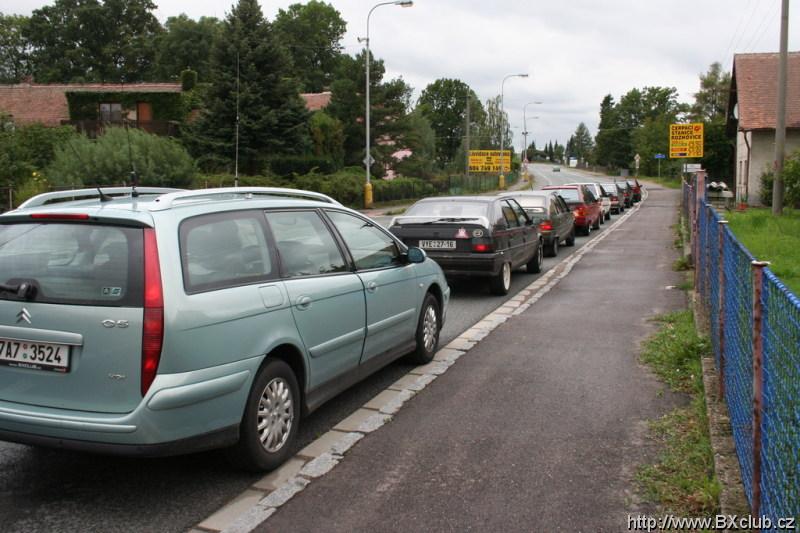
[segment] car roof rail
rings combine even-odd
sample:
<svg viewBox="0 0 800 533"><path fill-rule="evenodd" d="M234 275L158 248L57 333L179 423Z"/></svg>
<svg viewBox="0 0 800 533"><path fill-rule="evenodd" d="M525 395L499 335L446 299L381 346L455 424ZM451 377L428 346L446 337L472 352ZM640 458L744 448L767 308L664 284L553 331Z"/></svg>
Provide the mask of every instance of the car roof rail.
<svg viewBox="0 0 800 533"><path fill-rule="evenodd" d="M265 187L224 187L222 188L178 191L163 195L158 197L150 208L153 212L170 209L177 202L184 200L218 200L225 196L243 196L248 199L258 196L286 197L300 199L307 199L342 206L339 202L324 194L312 191L287 188Z"/></svg>
<svg viewBox="0 0 800 533"><path fill-rule="evenodd" d="M130 196L132 193L132 187L96 187L94 188L78 189L48 192L37 195L23 202L17 209L38 207L53 203L81 200L111 196ZM137 187L136 192L140 195L161 195L182 191L185 189L171 188L149 187Z"/></svg>

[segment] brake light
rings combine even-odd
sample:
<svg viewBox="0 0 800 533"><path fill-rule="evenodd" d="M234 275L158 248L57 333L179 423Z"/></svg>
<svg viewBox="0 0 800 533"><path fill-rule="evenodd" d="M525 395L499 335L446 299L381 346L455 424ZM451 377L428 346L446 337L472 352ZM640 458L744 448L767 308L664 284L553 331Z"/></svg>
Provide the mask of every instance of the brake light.
<svg viewBox="0 0 800 533"><path fill-rule="evenodd" d="M492 251L492 246L489 244L483 243L479 243L477 244L473 244L472 247L473 252L481 253L490 252Z"/></svg>
<svg viewBox="0 0 800 533"><path fill-rule="evenodd" d="M587 211L586 207L582 205L582 206L577 207L574 211L575 215L578 216L586 216L587 212Z"/></svg>
<svg viewBox="0 0 800 533"><path fill-rule="evenodd" d="M549 231L553 230L553 227L551 221L544 221L539 224L539 226L540 230L545 231Z"/></svg>
<svg viewBox="0 0 800 533"><path fill-rule="evenodd" d="M30 218L35 219L60 220L88 220L90 215L83 213L35 213L30 215Z"/></svg>
<svg viewBox="0 0 800 533"><path fill-rule="evenodd" d="M142 344L141 393L145 396L155 378L159 363L162 349L164 326L163 292L160 271L160 265L155 230L147 227L144 231L144 302Z"/></svg>

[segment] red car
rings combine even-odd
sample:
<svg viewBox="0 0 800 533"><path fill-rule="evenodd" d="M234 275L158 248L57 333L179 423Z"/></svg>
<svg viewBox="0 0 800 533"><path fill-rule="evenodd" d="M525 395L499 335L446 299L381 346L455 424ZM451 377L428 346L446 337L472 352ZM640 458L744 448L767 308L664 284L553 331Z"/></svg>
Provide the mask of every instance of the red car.
<svg viewBox="0 0 800 533"><path fill-rule="evenodd" d="M565 185L561 186L549 186L543 187L543 190L555 190L564 200L573 211L575 219L575 227L585 235L589 235L592 229L599 229L602 215L602 211L600 202L586 186L580 185L574 185L570 186Z"/></svg>

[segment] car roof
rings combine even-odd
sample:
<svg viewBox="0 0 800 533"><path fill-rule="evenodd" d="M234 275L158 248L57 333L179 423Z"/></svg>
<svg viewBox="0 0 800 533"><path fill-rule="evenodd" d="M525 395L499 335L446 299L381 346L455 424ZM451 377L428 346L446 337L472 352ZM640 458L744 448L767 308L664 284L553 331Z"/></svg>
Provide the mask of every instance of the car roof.
<svg viewBox="0 0 800 533"><path fill-rule="evenodd" d="M579 189L578 185L549 185L551 186L546 186L541 190L548 190L567 189Z"/></svg>
<svg viewBox="0 0 800 533"><path fill-rule="evenodd" d="M344 207L330 197L311 191L275 188L248 187L192 190L151 188L138 188L139 196L132 197L130 188L102 188L103 193L115 194L110 199L102 200L97 189L86 189L42 194L28 200L15 210L0 215L0 221L27 219L34 213L51 214L72 214L85 213L98 220L129 220L151 225L154 213L187 208L194 214L200 212L213 212L240 209L244 206L256 208L298 207Z"/></svg>

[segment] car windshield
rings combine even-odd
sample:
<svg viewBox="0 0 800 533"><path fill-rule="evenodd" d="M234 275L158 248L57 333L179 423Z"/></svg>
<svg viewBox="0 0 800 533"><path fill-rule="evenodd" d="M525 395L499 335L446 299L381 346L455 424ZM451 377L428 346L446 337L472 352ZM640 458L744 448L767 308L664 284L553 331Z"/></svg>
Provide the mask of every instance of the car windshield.
<svg viewBox="0 0 800 533"><path fill-rule="evenodd" d="M530 208L544 208L546 204L546 196L540 196L526 195L524 196L515 196L514 198L526 211Z"/></svg>
<svg viewBox="0 0 800 533"><path fill-rule="evenodd" d="M470 218L487 217L487 208L489 204L485 202L467 201L426 201L416 203L409 208L403 216L403 218L410 217L439 217L443 219L453 219Z"/></svg>
<svg viewBox="0 0 800 533"><path fill-rule="evenodd" d="M567 203L580 203L581 201L577 189L558 189L557 192Z"/></svg>

